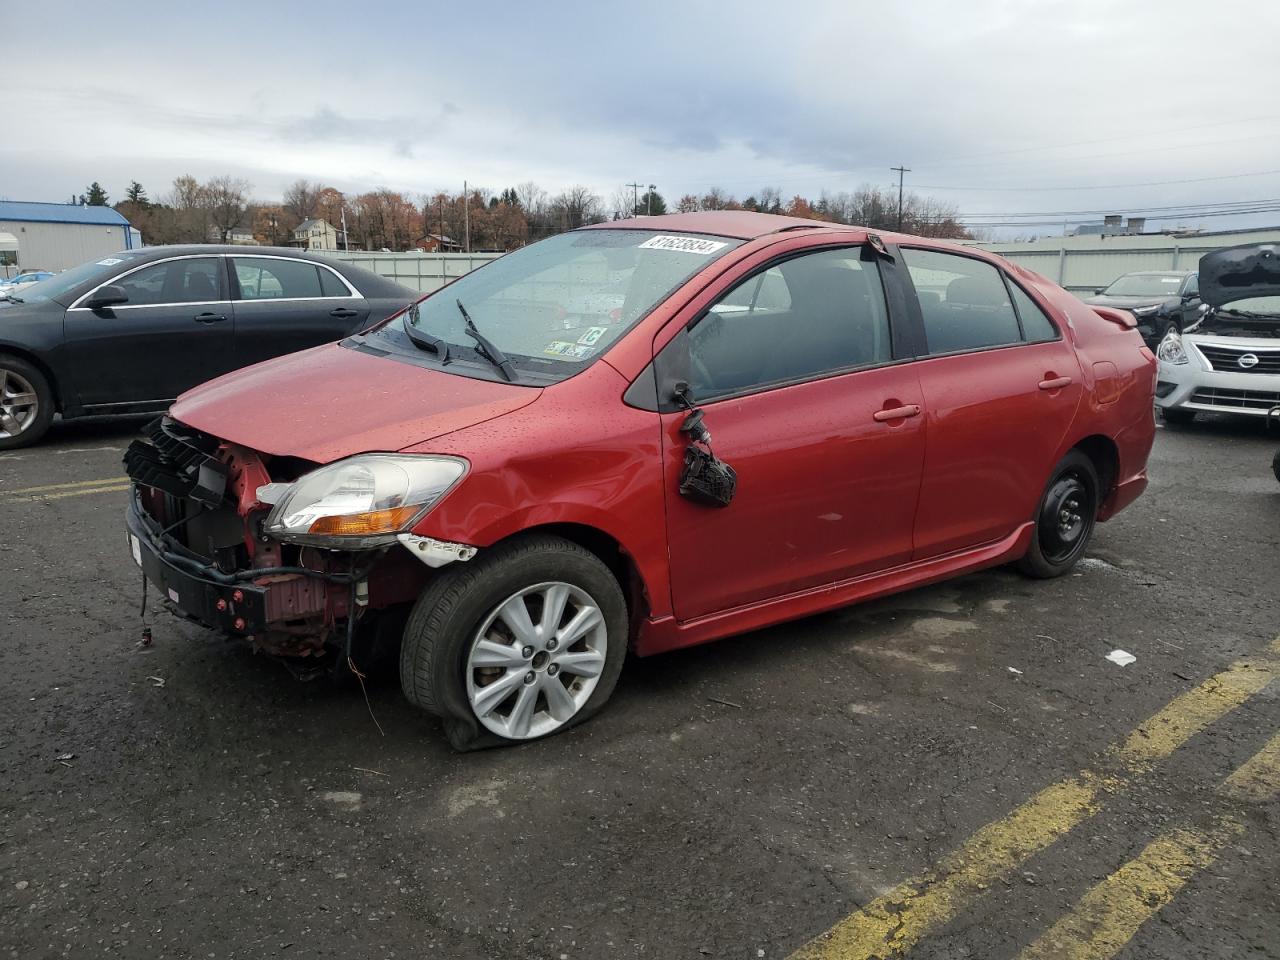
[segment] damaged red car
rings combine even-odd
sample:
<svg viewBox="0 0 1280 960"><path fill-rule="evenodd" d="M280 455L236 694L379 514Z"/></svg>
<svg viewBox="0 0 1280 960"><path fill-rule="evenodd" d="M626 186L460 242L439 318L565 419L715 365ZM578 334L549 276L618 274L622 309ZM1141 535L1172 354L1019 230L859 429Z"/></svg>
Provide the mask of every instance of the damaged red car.
<svg viewBox="0 0 1280 960"><path fill-rule="evenodd" d="M125 456L134 487L126 519L133 559L180 613L308 671L356 669L396 647L403 690L412 703L438 716L458 749L538 738L564 730L597 712L612 694L625 657L668 651L1008 562L1035 578L1062 575L1083 555L1094 527L1133 501L1145 489L1156 365L1126 313L1087 306L1043 278L981 250L913 237L743 211L624 220L569 232L507 254L358 335L232 373L186 393Z"/></svg>

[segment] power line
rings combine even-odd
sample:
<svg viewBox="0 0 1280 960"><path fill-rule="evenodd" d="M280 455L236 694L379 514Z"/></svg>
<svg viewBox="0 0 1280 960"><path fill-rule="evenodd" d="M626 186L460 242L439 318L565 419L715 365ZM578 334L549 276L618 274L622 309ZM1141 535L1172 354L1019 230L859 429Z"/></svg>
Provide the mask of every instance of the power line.
<svg viewBox="0 0 1280 960"><path fill-rule="evenodd" d="M926 184L916 184L922 189L982 192L1044 192L1121 189L1209 182L1279 175L1280 169L1263 171L1207 177L1115 184L1104 184L1065 186L1038 186L1016 187L982 186L965 186Z"/></svg>

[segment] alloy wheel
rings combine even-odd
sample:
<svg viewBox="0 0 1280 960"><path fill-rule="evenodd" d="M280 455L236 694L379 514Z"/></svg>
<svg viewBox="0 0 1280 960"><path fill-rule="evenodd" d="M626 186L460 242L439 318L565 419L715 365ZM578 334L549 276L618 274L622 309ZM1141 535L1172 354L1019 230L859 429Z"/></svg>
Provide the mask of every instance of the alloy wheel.
<svg viewBox="0 0 1280 960"><path fill-rule="evenodd" d="M32 384L16 372L0 368L0 439L15 438L25 432L36 419L39 413L39 398Z"/></svg>
<svg viewBox="0 0 1280 960"><path fill-rule="evenodd" d="M607 652L607 628L599 605L585 590L565 582L546 582L520 590L497 605L484 620L472 640L466 664L467 697L474 715L488 730L508 739L529 739L550 734L571 720L589 700L604 669Z"/></svg>

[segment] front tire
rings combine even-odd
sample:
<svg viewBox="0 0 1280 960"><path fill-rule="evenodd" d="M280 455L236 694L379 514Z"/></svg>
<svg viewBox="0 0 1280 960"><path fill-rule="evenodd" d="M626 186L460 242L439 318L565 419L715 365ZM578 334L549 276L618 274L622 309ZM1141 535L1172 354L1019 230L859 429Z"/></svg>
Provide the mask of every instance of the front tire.
<svg viewBox="0 0 1280 960"><path fill-rule="evenodd" d="M48 430L55 414L55 405L52 388L41 371L26 361L12 355L0 354L0 450L14 449L36 443Z"/></svg>
<svg viewBox="0 0 1280 960"><path fill-rule="evenodd" d="M1061 576L1071 570L1084 553L1094 529L1099 501L1099 482L1096 468L1088 456L1078 450L1071 450L1055 467L1037 510L1035 532L1027 554L1016 564L1019 571L1030 577L1044 579Z"/></svg>
<svg viewBox="0 0 1280 960"><path fill-rule="evenodd" d="M599 558L575 543L543 533L519 537L483 552L474 560L451 565L423 591L406 625L400 660L401 685L409 701L441 718L454 749L467 750L537 739L562 732L598 713L613 692L627 650L628 620L625 601L617 578Z"/></svg>

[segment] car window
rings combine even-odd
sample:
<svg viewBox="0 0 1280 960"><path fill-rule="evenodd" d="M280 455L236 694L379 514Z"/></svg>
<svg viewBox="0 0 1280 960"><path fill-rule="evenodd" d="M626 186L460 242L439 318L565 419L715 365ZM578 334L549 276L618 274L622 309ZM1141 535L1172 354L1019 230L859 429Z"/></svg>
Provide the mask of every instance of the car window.
<svg viewBox="0 0 1280 960"><path fill-rule="evenodd" d="M920 303L929 354L942 354L1018 343L1021 339L1018 320L999 272L994 266L974 258L929 250L902 248L902 254Z"/></svg>
<svg viewBox="0 0 1280 960"><path fill-rule="evenodd" d="M1020 318L1025 339L1031 342L1039 342L1057 339L1058 331L1038 304L1017 284L1010 280L1009 286Z"/></svg>
<svg viewBox="0 0 1280 960"><path fill-rule="evenodd" d="M319 266L318 271L320 276L322 295L326 297L347 297L352 295L341 280L331 271Z"/></svg>
<svg viewBox="0 0 1280 960"><path fill-rule="evenodd" d="M241 300L317 298L325 296L321 283L319 268L313 263L284 259L235 257L233 262ZM341 295L348 295L344 289Z"/></svg>
<svg viewBox="0 0 1280 960"><path fill-rule="evenodd" d="M1193 296L1198 297L1199 293L1198 275L1191 275L1188 279L1183 292L1185 296Z"/></svg>
<svg viewBox="0 0 1280 960"><path fill-rule="evenodd" d="M128 295L127 305L136 306L216 301L220 299L220 263L218 258L193 258L163 262L141 268L115 281Z"/></svg>
<svg viewBox="0 0 1280 960"><path fill-rule="evenodd" d="M687 335L694 398L703 401L764 386L815 377L833 371L885 362L891 359L890 330L882 283L875 262L860 260L861 247L819 252L793 258L738 284L707 311Z"/></svg>

